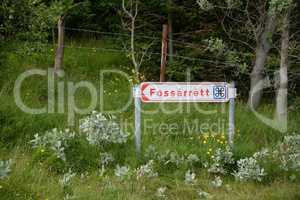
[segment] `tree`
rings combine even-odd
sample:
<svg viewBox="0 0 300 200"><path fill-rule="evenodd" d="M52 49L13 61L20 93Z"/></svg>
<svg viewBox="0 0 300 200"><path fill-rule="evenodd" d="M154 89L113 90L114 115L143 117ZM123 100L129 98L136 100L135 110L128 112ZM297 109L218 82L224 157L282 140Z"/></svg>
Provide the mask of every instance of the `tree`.
<svg viewBox="0 0 300 200"><path fill-rule="evenodd" d="M250 87L248 101L248 105L254 108L259 107L263 93L265 74L264 76L265 67L270 50L273 48L273 34L275 30L277 22L277 17L275 12L270 12L270 2L263 0L254 1L250 0L226 0L225 5L220 3L214 5L207 0L197 0L198 3L201 9L206 10L210 10L217 9L222 12L222 16L218 17L221 23L222 28L225 34L232 42L241 44L246 48L255 54L254 63L250 77ZM228 24L227 18L230 22Z"/></svg>
<svg viewBox="0 0 300 200"><path fill-rule="evenodd" d="M279 122L284 126L286 126L287 122L288 113L287 112L287 107L288 85L288 75L289 55L289 51L290 29L290 18L291 12L294 6L293 2L291 1L280 1L281 4L279 8L273 10L279 11L278 10L283 12L282 28L281 43L281 49L280 56L281 58L279 74L279 86L277 91L276 102L276 117L278 121ZM287 4L282 4L282 3L286 3Z"/></svg>
<svg viewBox="0 0 300 200"><path fill-rule="evenodd" d="M144 46L143 49L143 53L142 51L141 56L139 52L138 53L135 47L135 40L136 22L138 14L138 8L139 2L134 0L129 0L128 5L129 3L129 11L125 4L125 0L122 0L122 8L124 12L130 20L128 28L130 32L130 56L135 69L135 75L136 81L139 81L140 77L140 69L141 65L143 62L149 48L151 47L152 43L149 44ZM124 23L123 24L124 26L128 26Z"/></svg>
<svg viewBox="0 0 300 200"><path fill-rule="evenodd" d="M64 0L60 1L54 1L52 4L52 8L51 8L54 12L55 13L54 18L55 21L57 21L58 36L57 43L56 55L55 56L54 70L57 71L62 68L64 53L65 31L65 22L66 18L70 13L72 11L80 5L83 5L87 3L86 1L74 3L74 1L72 0Z"/></svg>
<svg viewBox="0 0 300 200"><path fill-rule="evenodd" d="M255 63L250 76L251 80L250 90L249 94L248 105L253 107L255 108L259 106L263 94L264 82L264 71L266 62L268 55L269 52L272 47L271 40L272 35L275 29L276 23L276 18L275 14L266 14L269 12L265 11L267 13L261 16L262 20L261 21L257 27L256 45L255 56Z"/></svg>

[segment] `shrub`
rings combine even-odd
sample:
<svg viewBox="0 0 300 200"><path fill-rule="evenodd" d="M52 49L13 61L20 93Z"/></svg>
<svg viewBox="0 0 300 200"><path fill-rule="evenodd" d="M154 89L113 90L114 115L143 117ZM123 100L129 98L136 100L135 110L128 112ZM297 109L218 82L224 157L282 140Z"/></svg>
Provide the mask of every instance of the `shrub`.
<svg viewBox="0 0 300 200"><path fill-rule="evenodd" d="M105 153L101 153L100 156L100 164L103 166L107 166L111 163L115 161L115 160L112 154L104 152Z"/></svg>
<svg viewBox="0 0 300 200"><path fill-rule="evenodd" d="M125 179L129 178L130 174L130 167L126 166L121 166L121 168L118 164L114 171L115 175L121 179L121 180L125 180Z"/></svg>
<svg viewBox="0 0 300 200"><path fill-rule="evenodd" d="M213 173L227 174L230 169L231 165L235 164L234 163L233 154L230 149L230 147L226 147L226 149L224 150L220 148L218 148L212 158L212 162L209 165L208 172Z"/></svg>
<svg viewBox="0 0 300 200"><path fill-rule="evenodd" d="M65 150L68 146L68 141L74 138L75 134L75 133L70 131L69 129L63 130L65 131L60 131L55 128L51 131L47 131L42 137L38 134L35 135L33 140L29 141L34 149L47 149L52 151L56 156L58 158L64 161L66 160Z"/></svg>
<svg viewBox="0 0 300 200"><path fill-rule="evenodd" d="M6 161L0 161L0 179L4 179L8 177L11 171L12 160L8 160Z"/></svg>
<svg viewBox="0 0 300 200"><path fill-rule="evenodd" d="M170 165L170 164L178 167L178 166L184 162L184 157L180 155L175 151L173 151L167 150L167 151L163 153L158 155L158 158L157 158L159 162L161 162L165 165Z"/></svg>
<svg viewBox="0 0 300 200"><path fill-rule="evenodd" d="M194 173L190 170L188 170L185 174L185 182L184 180L185 184L191 185L195 184L196 180L196 174Z"/></svg>
<svg viewBox="0 0 300 200"><path fill-rule="evenodd" d="M102 146L108 144L121 144L126 143L128 138L128 134L124 133L120 128L118 124L114 121L115 117L113 116L107 117L104 115L95 111L93 111L90 115L80 121L80 131L85 134L88 141L91 145L97 145Z"/></svg>
<svg viewBox="0 0 300 200"><path fill-rule="evenodd" d="M275 159L279 159L280 165L280 167L286 171L292 170L299 171L300 171L300 135L293 135L291 136L285 136L282 143L278 144L278 146L277 150L274 151L274 155Z"/></svg>
<svg viewBox="0 0 300 200"><path fill-rule="evenodd" d="M153 177L157 177L159 173L155 172L154 167L154 162L155 161L151 160L146 164L141 166L136 170L137 178L138 179L142 178L143 177L151 178Z"/></svg>
<svg viewBox="0 0 300 200"><path fill-rule="evenodd" d="M211 182L212 186L217 188L222 186L223 182L221 178L218 176L216 176L214 180Z"/></svg>
<svg viewBox="0 0 300 200"><path fill-rule="evenodd" d="M264 170L264 168L261 168L258 161L254 158L252 157L247 158L241 159L237 161L238 169L238 170L233 173L233 174L237 180L254 180L261 181L262 179L266 174Z"/></svg>

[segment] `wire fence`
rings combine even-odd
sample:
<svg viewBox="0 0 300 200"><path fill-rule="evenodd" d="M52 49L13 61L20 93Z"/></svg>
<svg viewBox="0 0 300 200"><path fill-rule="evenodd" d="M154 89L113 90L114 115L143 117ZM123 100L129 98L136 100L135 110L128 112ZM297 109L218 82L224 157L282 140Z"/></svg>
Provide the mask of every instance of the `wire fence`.
<svg viewBox="0 0 300 200"><path fill-rule="evenodd" d="M91 33L104 35L109 36L118 36L131 37L130 33L110 32L100 31L88 29L81 28L65 27L66 30L81 32ZM196 50L207 49L207 44L202 42L202 43L197 42L198 44L193 43L179 40L177 40L171 39L173 40L168 39L168 41L171 41L174 45L175 46L179 46L179 47L195 49ZM161 42L161 37L159 36L151 36L143 34L139 34L135 33L135 37L137 38L144 39L150 39L155 41L159 43ZM194 34L193 35L194 32L190 31L192 32L180 33L174 33L174 35L181 34L183 34L193 36ZM293 59L296 59L295 58L299 60L299 62L293 62L290 64L300 64L300 58L293 56ZM234 53L239 54L244 54L244 52L239 52L237 51ZM192 57L185 56L182 57L188 57L189 60Z"/></svg>
<svg viewBox="0 0 300 200"><path fill-rule="evenodd" d="M248 78L251 74L250 70L240 70L240 63L230 62L216 58L205 58L193 57L184 55L180 55L178 53L171 55L167 53L167 56L177 60L188 61L194 62L203 65L210 65L203 69L208 73L213 73L226 80L228 75L224 72L226 71L234 72L229 75L234 76L238 79L243 79L246 75ZM75 31L80 33L84 33L95 34L104 36L109 37L114 40L120 39L125 40L121 37L126 37L125 41L128 41L130 37L130 33L110 32L93 30L80 28L66 27L65 26L65 30L70 31ZM127 49L120 45L115 48L110 48L95 46L84 46L76 44L74 45L64 45L65 48L72 49L82 49L94 51L110 52L111 53L125 54L132 53L129 49ZM200 44L196 44L184 41L176 40L171 40L175 48L192 49L202 51L207 49L207 44L202 43ZM161 40L161 36L152 36L141 34L135 34L135 38L151 40L151 42L155 42L160 48ZM288 75L291 82L296 82L300 80L300 71L289 71ZM148 52L147 53L148 56L158 56L157 60L161 60L160 59L161 52L156 49ZM279 69L265 69L264 74L268 75L275 76ZM241 86L248 87L249 82L245 81L239 81ZM296 65L300 63L300 62L294 62L290 64ZM44 45L49 45L55 48L55 45L46 44ZM141 52L134 52L135 54L139 54ZM243 52L238 52L236 53L243 54Z"/></svg>

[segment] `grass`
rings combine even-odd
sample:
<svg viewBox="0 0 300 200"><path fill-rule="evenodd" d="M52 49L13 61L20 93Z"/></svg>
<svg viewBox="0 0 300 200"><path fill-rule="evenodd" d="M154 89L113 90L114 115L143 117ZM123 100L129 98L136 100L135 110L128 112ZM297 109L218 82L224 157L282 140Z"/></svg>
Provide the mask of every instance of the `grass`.
<svg viewBox="0 0 300 200"><path fill-rule="evenodd" d="M197 190L204 190L212 194L214 199L292 199L299 199L300 195L298 183L293 183L287 180L277 180L268 184L264 184L252 182L246 182L244 183L236 182L230 179L224 179L224 184L229 184L230 188L223 187L219 188L215 188L211 186L210 182L213 178L203 171L197 171L198 179L196 186L188 186L184 184L180 177L174 176L168 177L164 176L157 178L141 181L132 180L130 181L123 181L113 176L100 177L97 172L91 173L83 178L77 176L72 183L72 187L78 199L86 199L90 200L103 199L107 200L118 199L126 199L130 200L135 199L155 199L155 195L157 187L167 186L167 193L170 199L180 200L185 199L197 199ZM33 166L29 155L17 151L13 151L10 156L15 160L16 164L12 174L8 180L0 182L1 187L0 192L0 199L58 199L63 199L63 191L57 183L59 177L50 173L41 165Z"/></svg>
<svg viewBox="0 0 300 200"><path fill-rule="evenodd" d="M36 162L28 143L34 134L44 132L55 127L62 128L68 127L68 115L59 113L35 115L26 114L16 107L13 96L13 90L14 82L21 73L29 69L46 69L52 67L54 54L51 46L43 46L43 52L28 56L21 49L22 44L12 44L19 51L7 51L1 67L0 114L0 146L0 160L12 158L14 162L13 171L8 179L0 180L0 199L6 200L51 199L63 199L63 189L57 184L61 175L49 170L44 162ZM109 170L107 176L100 177L97 167L87 170L88 174L81 178L79 174L72 183L72 187L77 199L156 199L155 194L158 187L166 186L169 199L198 199L196 191L202 189L212 194L214 199L300 199L300 188L299 179L294 182L290 181L286 175L271 177L269 182L264 183L250 182L235 182L232 177L224 177L224 185L229 184L231 189L223 187L217 189L212 187L210 182L214 177L210 175L202 168L195 168L198 181L194 186L188 186L183 183L186 167L160 168L160 177L140 181L134 180L122 181L113 175L113 168ZM144 104L143 109L149 113L143 113L143 151L151 144L156 146L160 152L170 149L186 155L193 153L204 159L209 148L216 148L215 142L209 142L203 145L203 140L199 137L200 131L196 129L187 131L195 122L211 124L221 122L224 126L223 133L227 131L227 106L219 104L188 104L174 103L170 104ZM117 69L132 75L130 62L126 56L118 53L103 52L91 47L98 47L112 48L115 44L109 41L95 41L90 43L75 41L70 41L65 53L64 67L65 77L58 79L63 83L85 81L90 81L99 91L100 83L100 71L106 69ZM289 112L289 128L288 133L281 133L263 124L243 102L237 102L236 111L236 127L235 146L234 150L236 158L248 156L264 147L273 147L287 134L298 131L300 115L299 109ZM104 107L98 102L96 109L101 111L114 109L122 107L130 98L130 85L125 78L115 74L105 75L103 82L104 92ZM22 88L22 97L27 105L40 108L46 106L48 94L46 77L35 77L27 79ZM133 136L126 146L114 147L110 150L114 152L118 163L130 165L135 168L140 161L136 158ZM132 102L128 107L116 114L123 128L132 135L133 131L133 107ZM97 154L80 142L75 144L77 151L72 152L74 156L81 156L78 166L82 165L80 161L85 162L96 159ZM87 107L90 102L89 93L83 89L76 91L76 104L81 108ZM267 116L272 116L274 111L273 105L266 104L259 108L259 112ZM217 111L212 114L207 114L197 111L195 105L205 111ZM85 115L76 114L76 126L70 128L77 130L77 120ZM80 46L90 47L91 49L81 48L72 48ZM170 114L166 114L163 109L174 112ZM169 129L172 125L176 126L173 131ZM67 101L63 106L67 110ZM167 127L160 127L163 122Z"/></svg>

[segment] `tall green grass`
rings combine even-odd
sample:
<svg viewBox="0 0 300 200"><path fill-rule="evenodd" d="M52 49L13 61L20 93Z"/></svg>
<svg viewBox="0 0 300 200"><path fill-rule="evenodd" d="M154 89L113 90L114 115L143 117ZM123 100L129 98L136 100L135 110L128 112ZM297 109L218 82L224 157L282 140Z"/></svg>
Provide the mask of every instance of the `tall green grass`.
<svg viewBox="0 0 300 200"><path fill-rule="evenodd" d="M0 131L1 159L13 158L15 164L12 174L8 180L0 181L0 199L7 200L24 199L63 199L62 190L57 183L59 176L54 173L49 172L44 164L34 162L28 144L33 135L54 128L68 128L67 113L62 114L56 113L50 114L32 115L24 113L16 106L13 95L14 82L19 75L29 69L47 69L53 67L54 51L52 45L44 45L42 51L29 56L23 49L21 44L14 44L16 51L8 51L1 66L0 113ZM217 112L209 115L198 112L192 104L173 103L162 105L168 110L174 110L182 106L182 110L169 115L159 110L160 104L143 104L143 110L148 111L158 111L153 114L143 113L142 118L144 122L142 129L142 146L144 151L150 144L156 146L159 151L173 150L186 155L192 153L205 157L208 148L216 148L204 143L199 138L200 133L196 129L184 135L185 119L189 126L195 120L205 123L213 123L221 120L225 127L224 132L225 135L228 127L228 105L222 108L222 104L196 104L203 110L216 110ZM163 186L167 186L170 199L197 199L196 188L185 186L182 180L186 169L162 169L162 173L166 175L156 179L140 183L135 181L123 182L110 176L100 178L97 169L92 167L88 170L90 174L81 180L78 176L74 182L73 188L79 199L153 199L157 188ZM89 81L100 91L100 71L106 69L118 69L132 75L132 66L129 59L121 53L104 52L92 47L113 48L115 44L110 41L69 41L65 51L64 66L65 76L57 81L69 82ZM265 147L273 147L287 134L298 131L300 119L299 109L289 112L289 124L287 133L281 133L262 123L242 101L237 100L236 111L236 130L234 150L236 158L245 157ZM241 184L229 178L224 181L232 186L232 190L214 189L209 185L210 176L201 169L197 171L199 178L198 187L214 194L214 199L300 199L299 186L280 177L268 185L262 185L251 182ZM128 100L132 100L130 94L130 84L123 78L117 75L106 75L104 81L104 110L110 110L122 107ZM124 111L116 113L121 124L132 136L130 140L126 146L111 149L116 156L117 162L134 166L140 163L135 153L133 136L134 126L134 108L132 102ZM22 97L27 105L39 107L47 106L48 93L46 77L34 77L27 80L22 88ZM96 154L86 147L83 141L73 144L78 151L70 152L75 157L80 155L81 159L73 161L79 168L92 160L91 165L95 162ZM79 107L83 108L89 105L90 101L89 93L82 88L76 94L76 102ZM161 123L176 124L178 128L175 135L166 129L161 135L158 130ZM271 118L274 113L274 105L262 105L258 111ZM78 130L78 120L85 115L76 115L76 125L71 129ZM99 103L96 109L100 111L102 107ZM81 48L77 47L91 47L91 49ZM68 108L67 101L64 109Z"/></svg>

